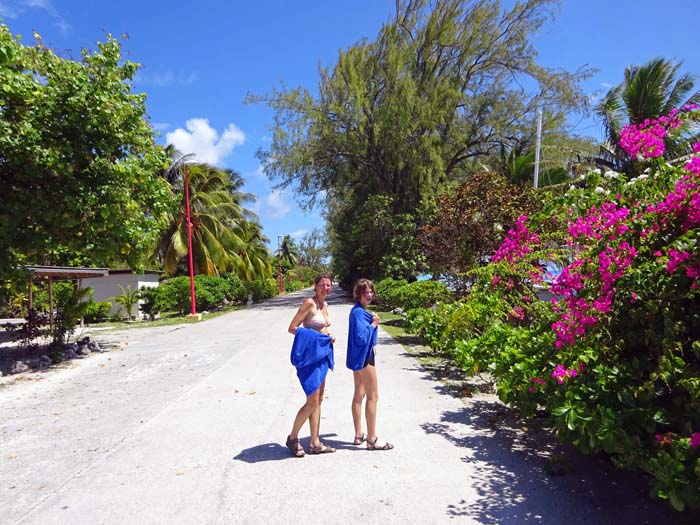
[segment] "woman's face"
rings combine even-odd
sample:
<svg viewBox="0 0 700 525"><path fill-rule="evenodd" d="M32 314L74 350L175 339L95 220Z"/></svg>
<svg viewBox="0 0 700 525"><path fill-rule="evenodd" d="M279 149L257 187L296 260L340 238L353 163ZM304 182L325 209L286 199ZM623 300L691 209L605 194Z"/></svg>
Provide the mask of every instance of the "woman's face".
<svg viewBox="0 0 700 525"><path fill-rule="evenodd" d="M360 304L365 308L372 302L374 295L374 291L370 288L369 288L360 294Z"/></svg>
<svg viewBox="0 0 700 525"><path fill-rule="evenodd" d="M332 287L330 279L326 278L322 278L315 286L316 293L319 297L323 297L327 296L330 292Z"/></svg>

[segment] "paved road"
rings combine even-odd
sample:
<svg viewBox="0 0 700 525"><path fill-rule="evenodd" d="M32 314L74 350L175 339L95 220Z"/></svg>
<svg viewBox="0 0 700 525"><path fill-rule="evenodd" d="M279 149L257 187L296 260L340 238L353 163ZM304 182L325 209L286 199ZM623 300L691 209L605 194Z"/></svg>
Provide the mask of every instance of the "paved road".
<svg viewBox="0 0 700 525"><path fill-rule="evenodd" d="M380 388L379 435L397 445L391 452L372 452L350 445L353 434L350 412L352 374L344 368L347 317L351 305L337 294L329 299L338 366L328 377L321 430L323 439L339 449L336 454L291 459L283 443L304 397L288 358L292 337L285 331L302 295L298 293L197 324L132 330L103 336L121 347L0 388L0 523L42 524L233 523L239 524L278 523L555 523L668 523L674 515L646 499L622 477L590 460L574 467L574 473L561 477L547 477L542 468L548 445L538 436L510 427L500 419L504 411L491 395L474 396L467 404L451 396L387 335L382 332L377 360Z"/></svg>

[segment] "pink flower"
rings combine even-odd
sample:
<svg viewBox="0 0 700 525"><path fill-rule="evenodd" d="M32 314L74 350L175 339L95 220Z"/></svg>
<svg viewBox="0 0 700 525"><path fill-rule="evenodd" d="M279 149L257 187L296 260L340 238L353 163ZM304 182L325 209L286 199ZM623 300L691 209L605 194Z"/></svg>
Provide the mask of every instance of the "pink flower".
<svg viewBox="0 0 700 525"><path fill-rule="evenodd" d="M691 435L690 440L690 447L694 448L696 447L700 447L700 432L696 432Z"/></svg>
<svg viewBox="0 0 700 525"><path fill-rule="evenodd" d="M656 434L655 437L658 442L662 445L667 445L671 444L672 440L672 435L671 433L667 433L664 435L660 434Z"/></svg>

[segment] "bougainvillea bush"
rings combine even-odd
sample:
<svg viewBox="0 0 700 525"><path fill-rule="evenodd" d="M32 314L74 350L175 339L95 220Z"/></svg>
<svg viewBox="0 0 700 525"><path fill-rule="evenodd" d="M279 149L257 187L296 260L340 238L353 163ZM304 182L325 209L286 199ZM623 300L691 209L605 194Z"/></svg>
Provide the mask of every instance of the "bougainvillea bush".
<svg viewBox="0 0 700 525"><path fill-rule="evenodd" d="M552 415L559 437L590 453L605 452L620 466L645 470L653 477L652 495L667 499L675 509L700 508L700 249L700 144L685 158L664 162L664 137L700 114L697 108L686 107L665 118L624 129L621 144L646 169L631 180L616 172L592 173L574 183L564 196L554 198L538 216L520 218L486 268L477 272L473 295L441 312L413 314L410 327L443 345L440 350L451 352L469 371L488 370L494 374L500 399L527 414L544 409ZM501 306L488 308L492 315L455 332L454 312L478 310L485 297ZM549 302L534 300L537 292L554 294ZM562 271L555 276L548 275L546 268L558 263Z"/></svg>

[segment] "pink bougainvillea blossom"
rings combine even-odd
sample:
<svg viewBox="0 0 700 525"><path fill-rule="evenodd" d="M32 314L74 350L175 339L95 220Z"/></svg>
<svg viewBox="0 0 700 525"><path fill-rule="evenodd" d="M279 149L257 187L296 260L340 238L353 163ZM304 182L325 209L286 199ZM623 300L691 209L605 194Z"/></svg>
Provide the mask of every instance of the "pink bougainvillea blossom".
<svg viewBox="0 0 700 525"><path fill-rule="evenodd" d="M657 119L647 119L642 123L625 126L622 131L619 144L629 155L636 158L640 157L646 159L658 157L664 154L665 150L664 138L668 135L669 131L679 127L683 122L678 109L674 108L668 115L660 117Z"/></svg>
<svg viewBox="0 0 700 525"><path fill-rule="evenodd" d="M492 262L498 262L503 260L512 263L522 259L529 253L531 253L540 242L537 234L529 231L526 225L526 223L529 218L525 215L520 215L516 221L514 228L509 230L505 240L492 257Z"/></svg>
<svg viewBox="0 0 700 525"><path fill-rule="evenodd" d="M700 447L700 432L694 432L690 437L690 447L694 448L696 447Z"/></svg>
<svg viewBox="0 0 700 525"><path fill-rule="evenodd" d="M667 433L664 435L660 434L656 434L655 437L658 442L662 445L668 445L672 443L672 435L671 433Z"/></svg>
<svg viewBox="0 0 700 525"><path fill-rule="evenodd" d="M575 368L566 369L563 365L559 364L555 368L551 375L551 377L556 379L559 384L563 384L568 378L572 378L577 376L579 374Z"/></svg>

